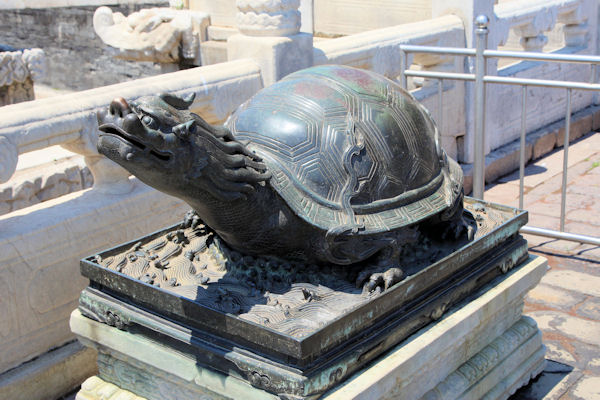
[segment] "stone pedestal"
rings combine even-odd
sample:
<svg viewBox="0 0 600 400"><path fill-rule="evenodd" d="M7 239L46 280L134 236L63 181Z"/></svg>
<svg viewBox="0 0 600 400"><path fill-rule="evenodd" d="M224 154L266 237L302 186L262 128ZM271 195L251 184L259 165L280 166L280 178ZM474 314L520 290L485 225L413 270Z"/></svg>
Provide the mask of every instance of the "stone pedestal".
<svg viewBox="0 0 600 400"><path fill-rule="evenodd" d="M34 81L41 79L45 73L45 57L44 52L40 49L15 49L11 47L0 45L0 106L34 100L35 96L34 91Z"/></svg>
<svg viewBox="0 0 600 400"><path fill-rule="evenodd" d="M236 16L236 25L240 33L229 37L227 41L227 56L229 60L248 58L253 59L260 67L264 87L269 86L289 74L296 71L313 65L313 35L308 33L300 33L301 21L301 14L298 9L300 2L296 0L256 0L250 1L242 0L236 2L238 12Z"/></svg>
<svg viewBox="0 0 600 400"><path fill-rule="evenodd" d="M299 33L289 36L275 36L271 37L253 36L248 36L241 34L234 35L229 38L227 44L228 59L232 60L246 58L251 58L260 66L264 87L269 86L287 75L298 70L312 66L313 62L313 35L305 33Z"/></svg>
<svg viewBox="0 0 600 400"><path fill-rule="evenodd" d="M355 373L344 382L320 397L329 400L338 399L504 399L539 373L544 367L544 350L540 332L532 319L521 315L524 295L537 284L547 269L546 260L540 257L529 257L526 261L505 275L500 276L473 295L470 301L465 301L447 311L443 318L417 332L383 355L373 363ZM71 317L71 329L84 344L97 349L99 353L99 374L85 381L77 396L78 400L140 399L156 400L173 399L277 399L277 396L254 387L234 376L228 376L197 364L194 354L186 354L131 331L125 331L88 319L76 310Z"/></svg>

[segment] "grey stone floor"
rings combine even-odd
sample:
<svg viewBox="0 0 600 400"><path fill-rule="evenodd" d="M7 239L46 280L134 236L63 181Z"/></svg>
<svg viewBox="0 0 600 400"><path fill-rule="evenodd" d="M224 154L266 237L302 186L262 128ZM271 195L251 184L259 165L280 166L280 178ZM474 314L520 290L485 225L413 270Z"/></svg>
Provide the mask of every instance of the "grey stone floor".
<svg viewBox="0 0 600 400"><path fill-rule="evenodd" d="M583 399L587 400L600 399L600 247L527 235L531 252L542 255L548 259L550 268L541 282L526 298L525 313L536 320L543 333L544 342L547 348L547 366L543 373L530 384L513 395L512 400L560 399L565 400ZM565 231L600 237L600 133L590 133L570 146L566 210ZM560 198L562 175L562 151L556 151L527 166L525 182L525 208L530 212L530 224L534 226L555 229L559 228ZM486 190L485 199L518 207L518 172L501 179Z"/></svg>

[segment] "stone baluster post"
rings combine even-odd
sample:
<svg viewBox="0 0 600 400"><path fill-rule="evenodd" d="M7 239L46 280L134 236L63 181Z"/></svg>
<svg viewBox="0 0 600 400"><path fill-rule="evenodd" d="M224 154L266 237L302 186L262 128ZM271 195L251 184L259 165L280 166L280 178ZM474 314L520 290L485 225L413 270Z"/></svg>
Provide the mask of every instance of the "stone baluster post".
<svg viewBox="0 0 600 400"><path fill-rule="evenodd" d="M251 58L260 66L264 87L268 86L292 72L311 66L313 62L313 34L300 32L301 16L299 9L300 0L237 0L236 4L238 9L236 21L240 34L233 35L228 40L228 60Z"/></svg>
<svg viewBox="0 0 600 400"><path fill-rule="evenodd" d="M580 47L587 46L592 38L590 36L590 28L588 22L588 15L586 15L584 6L580 6L571 12L564 14L558 15L558 21L565 24L563 28L564 38L566 46ZM591 15L592 12L598 12L591 7L588 7Z"/></svg>
<svg viewBox="0 0 600 400"><path fill-rule="evenodd" d="M512 28L516 35L520 37L520 43L524 51L533 52L542 52L544 47L548 42L548 38L544 33L553 29L557 20L557 8L551 8L545 12L537 14L533 19L522 25L516 26Z"/></svg>

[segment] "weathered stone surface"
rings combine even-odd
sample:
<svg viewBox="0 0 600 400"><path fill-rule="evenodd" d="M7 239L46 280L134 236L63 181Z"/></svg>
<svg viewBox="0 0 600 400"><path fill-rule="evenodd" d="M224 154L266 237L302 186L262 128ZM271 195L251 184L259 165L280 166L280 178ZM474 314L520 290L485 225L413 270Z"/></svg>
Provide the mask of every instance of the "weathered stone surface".
<svg viewBox="0 0 600 400"><path fill-rule="evenodd" d="M34 90L33 83L29 78L24 82L14 82L9 85L0 86L0 106L3 106L33 100L35 96Z"/></svg>
<svg viewBox="0 0 600 400"><path fill-rule="evenodd" d="M504 318L519 318L520 307L506 309L506 304L523 297L527 291L537 284L547 268L544 260L536 258L473 301L461 308L457 308L437 324L425 328L408 339L401 345L367 369L356 374L329 396L327 400L355 398L419 398L444 379L463 363L483 348L491 338L498 337L506 328L505 323L494 322L499 316L504 314ZM489 331L493 325L498 331Z"/></svg>
<svg viewBox="0 0 600 400"><path fill-rule="evenodd" d="M485 181L488 183L496 181L499 178L513 171L519 167L520 151L520 143L517 141L513 141L495 150L486 156L485 161ZM526 162L531 159L532 151L532 145L527 143L526 142L525 157Z"/></svg>
<svg viewBox="0 0 600 400"><path fill-rule="evenodd" d="M238 29L231 27L224 26L210 25L207 29L207 37L208 41L227 41L228 38L234 35L239 33Z"/></svg>
<svg viewBox="0 0 600 400"><path fill-rule="evenodd" d="M577 314L582 316L588 318L598 321L600 321L600 297L592 297L585 301L581 306L577 308Z"/></svg>
<svg viewBox="0 0 600 400"><path fill-rule="evenodd" d="M371 366L355 374L348 382L326 394L323 399L376 398L419 398L445 379L458 369L462 377L468 371L472 371L457 394L465 393L464 398L480 399L481 395L491 391L491 398L503 398L503 394L526 382L531 375L538 372L543 361L543 351L540 334L534 322L528 318L521 318L521 301L526 292L539 281L546 269L545 260L538 257L531 260L504 278L494 281L479 297L464 305L456 307L437 323L422 329ZM161 390L176 390L182 398L205 396L209 398L238 398L236 393L241 390L245 399L273 399L271 394L249 387L244 383L200 367L192 357L188 357L138 335L133 335L83 317L77 310L71 316L71 328L86 345L96 347L103 353L100 359L100 377L118 384L122 389L129 389L149 399L159 399ZM125 379L121 370L140 378L133 381Z"/></svg>
<svg viewBox="0 0 600 400"><path fill-rule="evenodd" d="M600 346L600 321L592 321L585 319L579 318L563 313L551 311L536 311L528 314L536 320L540 328L544 331L558 333L585 343L591 344L596 346Z"/></svg>
<svg viewBox="0 0 600 400"><path fill-rule="evenodd" d="M593 117L595 110L594 108L587 108L571 116L571 120L569 136L569 142L573 141L577 139L586 134L592 130L593 122ZM567 127L563 125L557 132L556 145L558 147L563 147L564 143L565 133Z"/></svg>
<svg viewBox="0 0 600 400"><path fill-rule="evenodd" d="M532 159L535 160L552 151L556 145L556 141L558 129L560 124L554 123L538 131L528 134L526 138L527 142L531 143L533 147L532 154Z"/></svg>
<svg viewBox="0 0 600 400"><path fill-rule="evenodd" d="M0 398L9 400L54 399L72 390L79 385L81 381L97 373L95 349L85 348L77 342L72 342L62 347L53 350L36 359L23 364L18 367L0 375Z"/></svg>
<svg viewBox="0 0 600 400"><path fill-rule="evenodd" d="M136 388L135 392L151 400L161 400L165 398L165 393L178 393L182 399L200 398L205 399L262 399L275 400L276 396L267 393L231 376L226 376L213 370L205 368L198 364L194 357L177 352L139 335L131 334L92 320L81 315L76 309L71 315L70 324L72 330L86 346L99 347L101 364L100 377L118 383L122 386L128 385ZM121 372L126 370L137 379L130 380ZM183 393L189 397L182 397Z"/></svg>
<svg viewBox="0 0 600 400"><path fill-rule="evenodd" d="M440 136L442 147L446 152L447 155L453 159L457 160L458 152L457 147L456 138L452 136Z"/></svg>
<svg viewBox="0 0 600 400"><path fill-rule="evenodd" d="M576 384L572 393L574 399L588 400L600 398L600 377L594 376L584 376Z"/></svg>
<svg viewBox="0 0 600 400"><path fill-rule="evenodd" d="M521 129L521 87L512 85L489 85L486 90L487 97L486 132L486 142L489 150L494 150L504 145L511 140L518 140ZM528 108L526 126L528 132L543 128L552 123L564 119L566 110L566 94L565 90L529 86L527 90L527 104ZM517 63L499 70L499 75L523 78L538 78L542 76L546 79L555 80L573 80L574 75L585 82L590 76L590 67L583 65L573 65L566 69L559 63ZM575 113L571 119L573 130L572 135L585 130L584 134L591 130L591 122L585 131L586 122L579 123L580 116L579 112L592 104L592 94L581 91L573 91L572 100L572 109ZM557 145L561 145L563 136L558 135ZM500 109L502 112L493 112ZM467 147L466 151L473 150Z"/></svg>
<svg viewBox="0 0 600 400"><path fill-rule="evenodd" d="M46 53L47 74L40 82L55 88L82 90L115 83L160 73L160 68L152 63L138 63L115 60L105 51L103 43L93 32L92 19L97 6L63 7L43 8L37 5L36 7L19 9L3 9L0 15L0 30L3 42L14 47L23 48L39 47ZM158 0L154 3L140 4L126 4L118 5L113 8L126 14L143 7L165 3Z"/></svg>
<svg viewBox="0 0 600 400"><path fill-rule="evenodd" d="M219 63L227 61L227 41L207 41L200 44L200 57L202 65L206 65Z"/></svg>
<svg viewBox="0 0 600 400"><path fill-rule="evenodd" d="M10 181L0 185L0 215L46 201L70 193L90 187L93 182L90 172L84 161L82 156L74 156L50 162L37 166L17 171Z"/></svg>
<svg viewBox="0 0 600 400"><path fill-rule="evenodd" d="M552 270L543 278L542 282L546 284L556 286L565 289L575 291L597 297L600 297L600 277L575 271L565 270Z"/></svg>
<svg viewBox="0 0 600 400"><path fill-rule="evenodd" d="M383 0L376 0L368 2L349 2L342 0L314 0L314 30L316 34L335 35L347 35L395 25L424 20L431 18L431 6L424 3L415 3L407 0L403 0L391 2ZM385 12L380 11L385 8Z"/></svg>
<svg viewBox="0 0 600 400"><path fill-rule="evenodd" d="M188 0L189 8L191 10L206 12L210 15L211 24L214 25L229 27L235 27L235 15L237 11L236 4L236 0L222 0L218 1L210 0Z"/></svg>
<svg viewBox="0 0 600 400"><path fill-rule="evenodd" d="M534 322L527 318L523 318L461 366L433 389L423 396L422 400L447 399L478 399L487 398L491 399L504 398L517 388L527 383L533 376L537 376L544 367L544 349L542 345L541 334ZM411 394L407 394L405 398L410 398Z"/></svg>
<svg viewBox="0 0 600 400"><path fill-rule="evenodd" d="M33 82L42 79L46 72L44 52L38 48L26 49L6 51L0 51L0 106L34 100L34 95Z"/></svg>
<svg viewBox="0 0 600 400"><path fill-rule="evenodd" d="M313 44L312 35L303 33L299 33L294 35L283 37L253 37L240 34L234 35L229 38L227 42L227 48L228 60L232 60L244 58L252 58L260 67L264 87L271 85L285 76L293 72L313 65Z"/></svg>
<svg viewBox="0 0 600 400"><path fill-rule="evenodd" d="M113 13L109 7L104 6L97 9L94 15L93 22L95 31L105 44L111 47L110 51L117 58L135 61L148 61L166 64L171 63L178 63L194 65L200 65L199 44L206 39L206 29L209 24L209 14L185 9L177 9L165 7L159 8L144 8L125 17L122 13L118 12Z"/></svg>
<svg viewBox="0 0 600 400"><path fill-rule="evenodd" d="M4 371L73 339L66 323L70 311L77 306L77 297L87 281L79 276L78 263L80 259L101 249L141 236L180 219L187 209L181 202L152 190L138 181L129 196L108 195L92 190L68 195L0 217L0 223L3 228L0 234L0 288L3 300L0 304L0 317L4 323L0 324L0 371Z"/></svg>
<svg viewBox="0 0 600 400"><path fill-rule="evenodd" d="M75 399L80 400L144 400L144 399L128 391L119 388L115 385L104 381L100 378L96 376L92 376L82 383L81 389L77 394Z"/></svg>
<svg viewBox="0 0 600 400"><path fill-rule="evenodd" d="M236 27L244 34L250 36L290 36L298 33L301 26L301 15L298 9L300 2L296 0L236 0L237 12L235 16L236 22Z"/></svg>
<svg viewBox="0 0 600 400"><path fill-rule="evenodd" d="M585 298L585 295L573 292L563 290L541 283L530 291L526 299L529 303L539 303L562 309L568 310L575 305L582 302ZM546 282L544 277L541 282Z"/></svg>

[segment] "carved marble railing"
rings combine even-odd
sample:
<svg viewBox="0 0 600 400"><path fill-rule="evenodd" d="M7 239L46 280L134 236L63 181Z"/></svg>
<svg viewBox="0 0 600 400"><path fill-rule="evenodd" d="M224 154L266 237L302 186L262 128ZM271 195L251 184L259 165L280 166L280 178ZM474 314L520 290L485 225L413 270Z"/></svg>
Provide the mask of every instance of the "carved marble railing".
<svg viewBox="0 0 600 400"><path fill-rule="evenodd" d="M6 47L0 45L0 106L17 103L34 99L33 84L37 81L44 77L46 70L44 50L38 48L18 50Z"/></svg>
<svg viewBox="0 0 600 400"><path fill-rule="evenodd" d="M400 44L407 44L437 46L449 46L464 47L464 28L462 20L458 17L453 15L448 15L439 18L365 32L330 40L316 41L314 45L314 64L341 64L350 65L375 71L393 79L397 78L400 74ZM446 59L435 56L416 56L409 64L413 63L428 68L439 66L453 58Z"/></svg>
<svg viewBox="0 0 600 400"><path fill-rule="evenodd" d="M497 45L503 45L511 28L520 39L520 43L524 51L541 51L548 41L546 33L552 30L557 22L566 24L563 28L565 46L586 46L586 36L591 30L587 20L592 17L591 12L595 12L592 6L593 2L581 0L520 0L497 4L493 9L499 21L496 27L499 32Z"/></svg>
<svg viewBox="0 0 600 400"><path fill-rule="evenodd" d="M85 284L78 272L79 259L102 249L143 235L175 222L184 214L187 207L180 201L158 192L142 184L118 166L97 153L95 144L97 135L96 109L104 108L116 96L131 98L168 91L181 94L196 93L196 100L192 106L193 111L213 122L221 121L242 102L261 88L260 70L251 60L239 60L218 65L187 70L67 95L8 106L0 108L0 168L3 182L13 174L19 154L57 144L83 155L94 177L94 188L73 193L0 216L0 320L0 373L71 339L67 316L77 305L78 294Z"/></svg>
<svg viewBox="0 0 600 400"><path fill-rule="evenodd" d="M135 61L149 61L159 63L166 69L173 69L169 66L186 65L200 65L200 43L206 39L206 30L209 24L209 17L207 13L169 8L159 8L143 9L126 16L119 12L114 12L109 8L104 6L97 9L94 15L93 22L94 30L106 45L106 50L117 58Z"/></svg>
<svg viewBox="0 0 600 400"><path fill-rule="evenodd" d="M517 35L522 50L542 52L550 34L556 38L561 31L564 36L547 47L550 51L569 54L595 54L598 31L598 2L591 0L513 0L496 4L493 9L495 16L492 21L488 43L488 48L494 48L505 45L510 35L514 44ZM500 85L486 85L486 104L489 118L486 118L486 153L517 139L520 131L521 117L521 104L514 100L520 98L521 88L516 86ZM526 78L536 77L551 80L567 80L588 82L594 79L591 67L583 64L520 62L514 63L498 68L494 60L487 73ZM529 103L526 118L526 130L532 131L564 118L566 107L566 92L561 90L531 87L528 89ZM575 91L573 95L572 108L574 113L594 103L594 94L590 92ZM501 114L493 111L503 109ZM471 161L471 157L466 157L466 161Z"/></svg>
<svg viewBox="0 0 600 400"><path fill-rule="evenodd" d="M98 154L95 147L97 133L96 110L106 106L116 95L131 98L167 91L183 94L193 92L198 95L191 109L213 122L223 120L234 107L238 106L243 99L249 97L260 88L260 71L255 64L247 60L241 60L232 62L173 73L40 100L26 104L8 106L0 109L0 182L5 182L11 177L15 170L18 154L40 149L57 144L86 157L86 161L94 176L95 188L113 193L127 191L130 184L126 183L129 175L114 164Z"/></svg>

